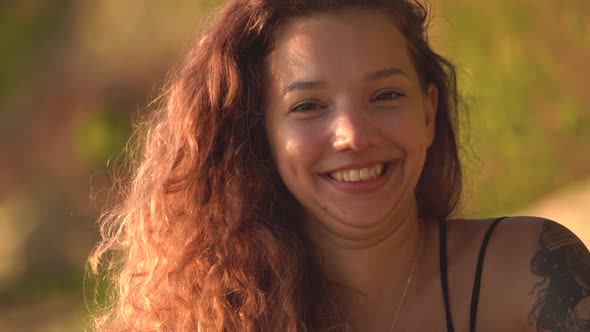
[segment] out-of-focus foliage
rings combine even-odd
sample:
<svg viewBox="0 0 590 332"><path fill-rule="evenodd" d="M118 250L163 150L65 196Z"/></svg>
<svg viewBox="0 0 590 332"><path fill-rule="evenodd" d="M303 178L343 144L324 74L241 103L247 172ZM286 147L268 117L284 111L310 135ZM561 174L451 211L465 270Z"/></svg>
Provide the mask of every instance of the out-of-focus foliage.
<svg viewBox="0 0 590 332"><path fill-rule="evenodd" d="M106 163L120 155L132 130L132 121L156 97L168 72L194 41L205 18L218 1L181 0L149 2L138 0L119 1L27 0L0 3L0 182L0 331L77 331L87 314L82 293L84 260L98 237L95 221L109 196L110 180ZM467 167L466 212L472 215L507 214L583 177L590 176L590 70L590 3L586 0L499 0L493 1L433 0L432 41L442 53L458 64L461 89L464 95L463 148Z"/></svg>
<svg viewBox="0 0 590 332"><path fill-rule="evenodd" d="M95 222L109 197L110 180L107 162L123 159L123 149L133 129L132 120L160 93L159 89L172 65L180 61L203 24L203 17L216 3L212 1L147 2L138 0L118 1L27 0L23 1L4 1L0 3L0 106L0 238L0 331L79 331L88 314L84 302L83 287L84 263L98 236ZM93 280L87 280L86 293L91 292ZM93 306L91 294L88 298L89 306Z"/></svg>
<svg viewBox="0 0 590 332"><path fill-rule="evenodd" d="M465 203L467 211L480 215L501 214L516 210L561 186L574 182L590 173L590 95L586 92L590 82L590 3L586 1L520 1L502 0L485 2L438 0L436 4L437 13L432 24L440 49L458 64L462 92L469 121L464 140L472 150L465 151L468 185Z"/></svg>

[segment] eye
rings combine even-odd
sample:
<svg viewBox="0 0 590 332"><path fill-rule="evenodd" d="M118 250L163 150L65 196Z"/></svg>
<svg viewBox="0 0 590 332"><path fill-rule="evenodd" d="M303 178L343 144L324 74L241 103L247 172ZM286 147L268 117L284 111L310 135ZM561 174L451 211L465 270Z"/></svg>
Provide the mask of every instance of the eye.
<svg viewBox="0 0 590 332"><path fill-rule="evenodd" d="M290 112L293 113L300 113L311 112L319 110L325 107L317 103L311 102L305 102L300 104L299 104L292 108Z"/></svg>
<svg viewBox="0 0 590 332"><path fill-rule="evenodd" d="M372 101L374 102L387 101L392 101L404 96L402 93L394 91L383 91L378 94L374 97Z"/></svg>

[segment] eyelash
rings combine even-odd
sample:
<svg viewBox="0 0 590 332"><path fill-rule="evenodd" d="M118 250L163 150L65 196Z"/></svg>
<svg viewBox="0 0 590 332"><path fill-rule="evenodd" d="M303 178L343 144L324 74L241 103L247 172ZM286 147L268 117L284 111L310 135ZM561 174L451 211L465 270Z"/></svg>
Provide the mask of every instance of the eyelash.
<svg viewBox="0 0 590 332"><path fill-rule="evenodd" d="M304 102L297 105L291 109L290 113L303 113L316 111L325 107L315 102ZM400 98L405 96L404 94L396 91L382 91L370 101L372 102L387 101L392 101ZM387 98L379 98L385 95L389 94L393 94L394 96ZM314 109L303 109L311 106Z"/></svg>
<svg viewBox="0 0 590 332"><path fill-rule="evenodd" d="M372 102L385 101L390 101L398 99L405 96L404 94L396 91L385 91L381 92L371 100ZM392 98L380 99L380 97L388 94L394 94L394 96Z"/></svg>
<svg viewBox="0 0 590 332"><path fill-rule="evenodd" d="M296 112L302 113L315 111L320 109L323 108L322 106L317 103L311 102L305 102L300 104L299 104L294 107L293 108L290 112L293 112L298 113ZM307 110L301 109L305 107L306 106L312 106L315 108L311 109L305 109Z"/></svg>

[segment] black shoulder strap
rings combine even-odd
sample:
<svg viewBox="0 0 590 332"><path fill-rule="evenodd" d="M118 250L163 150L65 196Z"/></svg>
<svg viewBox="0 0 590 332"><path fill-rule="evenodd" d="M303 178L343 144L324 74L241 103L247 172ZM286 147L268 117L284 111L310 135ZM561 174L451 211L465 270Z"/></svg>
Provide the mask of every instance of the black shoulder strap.
<svg viewBox="0 0 590 332"><path fill-rule="evenodd" d="M447 266L446 231L446 220L439 220L439 247L440 245L439 253L440 257L439 259L440 263L441 283L445 308L446 319L447 327L447 332L454 332L454 328L451 314L450 309L449 297L448 282Z"/></svg>
<svg viewBox="0 0 590 332"><path fill-rule="evenodd" d="M471 301L470 322L470 331L473 332L475 331L476 320L478 305L482 274L484 258L488 243L493 232L499 222L507 217L503 217L495 220L489 227L485 235L481 246L477 264L473 288Z"/></svg>

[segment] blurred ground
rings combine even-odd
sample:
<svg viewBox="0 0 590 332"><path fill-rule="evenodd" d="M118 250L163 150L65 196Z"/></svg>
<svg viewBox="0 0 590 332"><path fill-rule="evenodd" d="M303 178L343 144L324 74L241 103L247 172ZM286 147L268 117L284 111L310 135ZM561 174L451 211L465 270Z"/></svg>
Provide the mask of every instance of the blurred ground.
<svg viewBox="0 0 590 332"><path fill-rule="evenodd" d="M80 308L80 303L79 299L69 297L59 298L55 297L42 301L37 301L27 304L14 304L8 307L0 307L0 331L13 332L48 332L83 331L84 329L87 313Z"/></svg>
<svg viewBox="0 0 590 332"><path fill-rule="evenodd" d="M590 248L590 178L586 178L569 187L547 196L535 203L519 212L514 215L524 215L539 216L559 222L574 232L585 244L587 248Z"/></svg>

